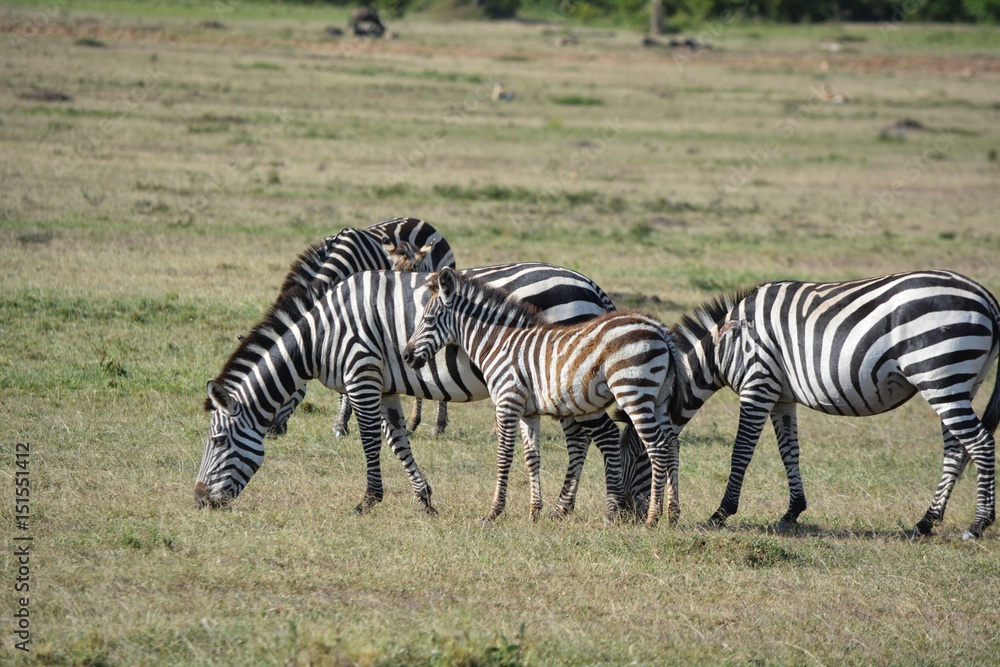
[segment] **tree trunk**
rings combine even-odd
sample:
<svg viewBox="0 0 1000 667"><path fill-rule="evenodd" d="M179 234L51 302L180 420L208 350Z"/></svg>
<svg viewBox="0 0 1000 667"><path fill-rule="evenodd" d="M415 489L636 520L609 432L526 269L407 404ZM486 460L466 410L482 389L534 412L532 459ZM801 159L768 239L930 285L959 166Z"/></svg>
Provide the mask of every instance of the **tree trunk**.
<svg viewBox="0 0 1000 667"><path fill-rule="evenodd" d="M649 34L654 35L662 35L664 31L663 28L663 0L651 0L651 8Z"/></svg>

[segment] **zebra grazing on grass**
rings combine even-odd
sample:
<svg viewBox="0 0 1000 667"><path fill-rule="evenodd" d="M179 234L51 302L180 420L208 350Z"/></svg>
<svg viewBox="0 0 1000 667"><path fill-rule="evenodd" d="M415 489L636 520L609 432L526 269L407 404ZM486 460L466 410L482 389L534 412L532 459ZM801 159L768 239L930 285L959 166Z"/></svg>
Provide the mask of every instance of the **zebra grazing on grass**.
<svg viewBox="0 0 1000 667"><path fill-rule="evenodd" d="M480 373L456 347L447 348L419 373L403 363L400 351L413 330L420 305L428 296L426 285L432 273L364 272L349 277L331 289L318 293L300 285L288 289L263 320L242 341L217 378L209 382L206 409L213 413L195 489L196 503L216 507L227 503L241 492L264 459L263 434L277 413L313 377L332 389L347 394L356 411L367 465L367 490L356 511L364 512L383 498L379 454L381 442L379 427L383 420L390 448L406 467L415 495L425 509L432 512L431 490L411 455L398 394L453 401L475 401L490 397ZM615 309L607 295L589 279L571 270L536 262L465 270L461 274L480 277L486 284L502 287L541 310L542 316L554 321L575 323ZM604 455L610 513L630 504L620 484L619 428L604 414L563 421L570 458L566 479L554 513L557 517L572 511L580 475L591 437Z"/></svg>
<svg viewBox="0 0 1000 667"><path fill-rule="evenodd" d="M646 525L654 526L662 512L664 485L667 493L668 516L673 523L680 516L677 492L678 443L667 415L667 404L674 389L674 346L666 327L654 318L637 313L615 312L570 327L546 324L536 309L475 278L446 269L435 274L429 287L432 295L402 357L414 369L421 369L446 345L457 344L481 370L496 410L498 440L496 489L492 506L483 522L491 522L503 512L518 421L524 428L524 456L531 480L531 519L536 520L542 508L539 468L538 424L540 416L594 418L616 401L627 415L645 446L652 465L652 486Z"/></svg>
<svg viewBox="0 0 1000 667"><path fill-rule="evenodd" d="M327 289L355 273L367 270L389 270L402 267L403 263L415 266L417 270L433 271L446 267L455 267L455 259L449 244L429 222L415 218L393 218L365 228L346 228L303 251L293 264L282 285L278 299L293 287L304 287L315 290ZM307 394L304 385L282 408L275 417L267 435L272 437L284 434L287 429L287 421ZM351 408L349 401L342 397L333 430L337 437L347 435ZM446 422L446 414L439 413L438 418Z"/></svg>
<svg viewBox="0 0 1000 667"><path fill-rule="evenodd" d="M772 423L788 478L791 502L781 522L794 523L807 504L800 477L796 409L798 403L831 415L866 416L893 410L919 392L940 416L944 441L943 473L932 503L913 530L914 536L927 535L942 518L955 481L971 458L978 470L977 511L963 538L979 538L995 518L994 433L1000 420L1000 381L994 388L981 422L970 404L997 357L1000 346L1000 305L984 287L958 274L945 271L920 271L846 282L825 283L773 282L708 304L682 320L673 330L683 360L679 371L685 378L686 390L674 407L673 422L682 428L711 395L726 385L740 394L739 426L732 453L731 471L725 494L709 523L720 526L737 511L742 483L756 444L768 418ZM627 428L623 438L634 437Z"/></svg>

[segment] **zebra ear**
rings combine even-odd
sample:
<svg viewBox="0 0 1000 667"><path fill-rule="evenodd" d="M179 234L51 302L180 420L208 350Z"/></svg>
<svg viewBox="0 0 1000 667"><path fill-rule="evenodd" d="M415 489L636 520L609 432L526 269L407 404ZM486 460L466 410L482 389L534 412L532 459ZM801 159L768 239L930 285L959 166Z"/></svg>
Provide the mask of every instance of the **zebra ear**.
<svg viewBox="0 0 1000 667"><path fill-rule="evenodd" d="M214 408L221 411L225 414L232 416L236 408L236 403L233 398L223 386L214 380L210 380L207 385L207 389L208 399Z"/></svg>
<svg viewBox="0 0 1000 667"><path fill-rule="evenodd" d="M449 266L440 271L438 280L439 290L443 303L448 305L457 288L457 280L453 270Z"/></svg>
<svg viewBox="0 0 1000 667"><path fill-rule="evenodd" d="M417 253L416 260L421 261L426 257L432 252L435 242L432 240L420 248Z"/></svg>

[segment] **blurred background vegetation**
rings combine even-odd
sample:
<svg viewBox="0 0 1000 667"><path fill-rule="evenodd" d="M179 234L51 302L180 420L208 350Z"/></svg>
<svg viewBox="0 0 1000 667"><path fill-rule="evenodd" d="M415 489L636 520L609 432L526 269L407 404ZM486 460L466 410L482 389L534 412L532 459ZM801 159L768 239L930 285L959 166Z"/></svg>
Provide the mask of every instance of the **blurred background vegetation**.
<svg viewBox="0 0 1000 667"><path fill-rule="evenodd" d="M876 22L925 21L942 22L1000 22L1000 0L660 0L667 29L686 29L703 22L715 20L756 20L782 22L857 21ZM361 4L372 4L396 17L408 11L455 14L465 17L479 15L489 18L541 18L558 16L578 19L582 21L642 26L648 23L651 8L649 0L374 0ZM357 0L297 0L303 4L327 4L337 6L349 6L358 4Z"/></svg>

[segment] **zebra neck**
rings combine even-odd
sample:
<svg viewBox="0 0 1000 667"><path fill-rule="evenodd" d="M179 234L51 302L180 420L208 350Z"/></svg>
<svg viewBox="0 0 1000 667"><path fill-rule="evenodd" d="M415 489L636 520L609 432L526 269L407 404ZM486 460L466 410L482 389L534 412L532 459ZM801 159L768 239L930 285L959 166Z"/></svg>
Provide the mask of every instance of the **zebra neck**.
<svg viewBox="0 0 1000 667"><path fill-rule="evenodd" d="M675 403L673 418L678 427L684 427L710 397L725 385L715 363L715 344L711 333L700 338L694 338L688 331L675 331L675 341L677 345L679 358L678 369L682 396Z"/></svg>
<svg viewBox="0 0 1000 667"><path fill-rule="evenodd" d="M282 406L314 376L317 368L315 346L307 343L312 339L308 328L295 323L279 336L275 331L260 333L261 338L270 339L269 344L259 338L257 343L242 348L240 356L228 364L225 382L252 414L259 425L267 426ZM306 341L305 350L299 341Z"/></svg>
<svg viewBox="0 0 1000 667"><path fill-rule="evenodd" d="M538 324L533 316L515 309L503 308L503 304L485 303L467 298L455 306L455 311L460 338L458 342L477 366L484 371L498 359L498 353L507 343L511 337L522 331L526 331Z"/></svg>

